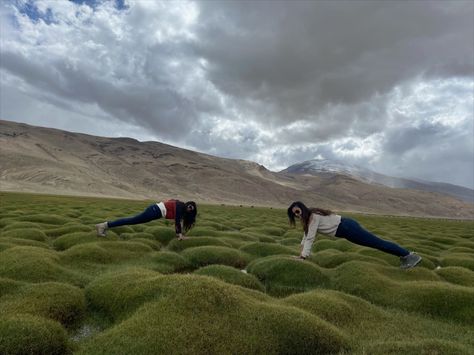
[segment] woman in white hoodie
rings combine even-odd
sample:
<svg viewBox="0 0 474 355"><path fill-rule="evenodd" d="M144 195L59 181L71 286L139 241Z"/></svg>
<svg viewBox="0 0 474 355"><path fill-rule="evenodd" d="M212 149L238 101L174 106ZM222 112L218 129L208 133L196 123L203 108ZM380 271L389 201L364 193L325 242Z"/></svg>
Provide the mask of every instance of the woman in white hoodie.
<svg viewBox="0 0 474 355"><path fill-rule="evenodd" d="M301 244L301 250L299 258L304 259L310 255L313 243L318 232L332 236L345 238L353 243L377 249L384 252L400 257L401 268L406 269L416 266L422 259L420 256L403 248L395 243L381 239L360 226L358 222L352 219L335 214L328 210L317 208L308 208L301 201L296 201L290 205L287 212L290 224L295 226L295 218L300 218L304 231L304 235Z"/></svg>

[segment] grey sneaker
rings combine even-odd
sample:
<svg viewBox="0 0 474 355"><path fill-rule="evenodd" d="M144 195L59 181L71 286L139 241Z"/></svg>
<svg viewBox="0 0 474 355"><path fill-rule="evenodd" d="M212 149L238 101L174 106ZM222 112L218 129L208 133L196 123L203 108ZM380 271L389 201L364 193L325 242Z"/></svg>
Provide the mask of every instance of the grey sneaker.
<svg viewBox="0 0 474 355"><path fill-rule="evenodd" d="M107 222L103 222L103 223L96 224L96 226L97 236L104 237L106 236L106 234L108 227Z"/></svg>
<svg viewBox="0 0 474 355"><path fill-rule="evenodd" d="M400 257L401 265L400 263L400 268L405 269L413 268L414 267L421 262L422 258L422 257L418 255L413 252L411 252L406 256L404 257Z"/></svg>

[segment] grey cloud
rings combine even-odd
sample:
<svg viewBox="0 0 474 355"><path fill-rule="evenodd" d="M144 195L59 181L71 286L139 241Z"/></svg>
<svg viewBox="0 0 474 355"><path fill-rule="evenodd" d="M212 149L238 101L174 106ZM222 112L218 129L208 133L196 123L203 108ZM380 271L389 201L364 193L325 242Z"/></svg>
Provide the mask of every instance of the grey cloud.
<svg viewBox="0 0 474 355"><path fill-rule="evenodd" d="M284 121L306 119L330 104L352 104L369 100L373 95L386 93L398 84L420 75L441 77L454 75L465 76L472 75L473 52L466 43L473 43L472 3L466 2L452 6L442 6L436 2L421 1L401 2L361 2L357 1L319 2L260 2L251 4L244 2L204 2L202 6L200 37L196 51L209 61L209 77L219 89L245 104L245 98L255 98L265 105L275 106L273 111L265 115L265 119L271 118Z"/></svg>
<svg viewBox="0 0 474 355"><path fill-rule="evenodd" d="M433 181L443 181L474 188L474 123L472 120L455 127L442 126L437 124L424 126L398 129L393 132L389 131L383 153L379 160L374 166L385 174L409 177L416 177Z"/></svg>
<svg viewBox="0 0 474 355"><path fill-rule="evenodd" d="M389 92L395 85L420 75L472 75L472 54L466 43L472 43L473 25L470 16L474 7L468 2L447 6L432 2L361 2L349 1L327 2L205 2L199 2L199 24L194 28L197 40L183 39L151 43L141 42L153 34L153 17L138 5L129 13L128 26L140 23L138 43L133 43L133 36L120 40L111 28L98 24L100 35L97 43L101 45L126 46L130 53L121 52L112 59L113 54L105 57L115 62L109 67L98 60L94 69L89 59L85 64L71 65L66 58L54 58L40 66L12 52L3 53L6 68L29 81L32 85L69 99L98 104L105 111L125 121L133 120L171 138L194 121L205 119L206 115L230 115L229 107L222 107L214 95L204 96L196 93L207 89L201 86L188 93L180 90L182 84L193 71L202 70L207 80L229 98L230 105L237 108L244 117L281 126L288 122L300 120L319 123L316 136L331 138L334 132L346 132L356 125L358 134L378 130L385 117L378 112L339 114L330 115L332 111L344 112L362 105L373 106L373 96ZM170 61L179 61L181 66L178 71L170 66ZM111 72L102 76L97 74L97 67ZM320 129L331 119L333 128ZM198 63L200 58L206 59L207 65L203 67ZM160 13L159 18L164 23L171 22Z"/></svg>
<svg viewBox="0 0 474 355"><path fill-rule="evenodd" d="M338 105L328 106L312 117L314 119L303 121L304 126L300 128L295 127L290 124L280 128L278 135L279 142L286 144L294 143L298 144L307 143L324 143L350 136L355 136L361 138L365 138L379 132L384 131L390 118L387 108L387 102L392 98L388 95L375 98L369 102L365 102L349 105Z"/></svg>
<svg viewBox="0 0 474 355"><path fill-rule="evenodd" d="M431 124L424 122L416 127L399 127L401 128L391 130L385 137L385 142L383 149L385 152L393 154L402 154L415 148L424 147L446 139L452 139L452 133L444 126L440 124Z"/></svg>
<svg viewBox="0 0 474 355"><path fill-rule="evenodd" d="M240 158L248 157L261 148L267 142L260 136L258 132L251 128L244 125L240 126L236 126L227 129L221 134L213 130L214 121L202 121L194 123L189 135L186 136L186 144L191 146L200 151L218 155L228 158Z"/></svg>
<svg viewBox="0 0 474 355"><path fill-rule="evenodd" d="M274 166L282 167L318 156L362 164L386 173L403 171L423 175L422 167L431 172L429 164L440 164L439 156L449 160L449 167L466 177L472 169L472 139L457 126L452 129L425 122L431 117L450 110L453 96L466 98L457 105L472 105L472 95L455 85L443 87L433 103L427 96L417 103L411 90L416 83L456 78L470 84L474 76L474 4L469 1L444 2L438 1L262 1L254 2L222 1L200 1L198 22L187 28L174 13L167 12L168 4L160 8L156 2L139 2L120 13L109 23L105 5L96 5L95 13L102 11L100 18L91 18L89 23L77 23L74 28L35 28L45 41L60 42L68 51L58 53L41 43L31 44L25 31L12 48L2 43L0 69L24 81L24 94L59 108L96 118L104 125L118 123L142 127L161 140L221 156L249 159L262 156ZM350 151L358 146L343 138L364 139L384 134L380 149L369 157L340 157L335 147ZM218 125L232 120L236 122L233 135L219 135ZM413 103L399 117L393 112L406 98ZM28 113L19 109L16 117L2 117L6 119L20 119ZM169 29L170 37L157 38L157 32ZM454 179L447 172L438 170L438 178ZM193 36L175 35L186 28ZM447 146L443 152L437 151L438 143ZM473 120L471 112L462 121ZM427 164L418 163L423 156ZM9 112L16 112L9 104ZM37 114L33 109L28 116ZM61 116L55 121L68 119Z"/></svg>
<svg viewBox="0 0 474 355"><path fill-rule="evenodd" d="M173 86L148 86L138 83L129 82L117 85L110 81L91 75L86 68L74 67L64 61L56 60L53 66L36 63L17 53L3 51L2 56L1 67L22 78L29 84L37 89L44 90L49 93L52 101L64 99L86 103L96 103L106 112L126 122L134 122L151 128L164 137L177 136L197 115L196 111L192 102L176 92ZM60 98L55 100L54 96Z"/></svg>

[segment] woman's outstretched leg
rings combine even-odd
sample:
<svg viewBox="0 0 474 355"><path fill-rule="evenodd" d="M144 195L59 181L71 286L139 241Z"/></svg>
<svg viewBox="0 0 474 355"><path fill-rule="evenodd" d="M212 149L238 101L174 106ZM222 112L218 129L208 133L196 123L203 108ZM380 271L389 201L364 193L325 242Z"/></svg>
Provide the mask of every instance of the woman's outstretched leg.
<svg viewBox="0 0 474 355"><path fill-rule="evenodd" d="M413 253L393 242L384 240L378 237L361 227L358 222L349 218L343 218L336 233L336 237L342 237L356 244L373 248L400 257L401 264L401 268L410 268L416 266L422 259L418 254Z"/></svg>
<svg viewBox="0 0 474 355"><path fill-rule="evenodd" d="M377 249L384 252L389 253L396 256L403 257L408 255L409 251L403 248L397 244L389 241L384 240L378 237L361 227L357 221L347 218L343 218L337 232L336 236L343 237L348 240L356 244L373 248Z"/></svg>
<svg viewBox="0 0 474 355"><path fill-rule="evenodd" d="M97 224L96 227L98 236L106 236L107 229L125 225L133 225L137 224L146 223L152 220L154 220L162 217L161 212L159 208L155 203L149 206L141 213L132 217L128 217L119 219L109 222L105 222Z"/></svg>

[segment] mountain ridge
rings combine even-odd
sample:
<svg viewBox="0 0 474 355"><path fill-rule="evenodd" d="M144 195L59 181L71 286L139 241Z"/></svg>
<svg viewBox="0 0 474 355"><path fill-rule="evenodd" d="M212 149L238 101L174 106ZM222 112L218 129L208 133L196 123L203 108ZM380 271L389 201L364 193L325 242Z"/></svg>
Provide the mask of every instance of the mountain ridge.
<svg viewBox="0 0 474 355"><path fill-rule="evenodd" d="M474 218L474 206L448 196L427 192L403 189L392 189L387 187L367 184L349 177L304 176L293 174L272 172L257 163L245 160L221 158L176 147L158 142L140 142L132 138L108 138L0 120L0 191L11 191L160 200L167 198L192 199L204 203L285 207L293 200L303 200L309 205L316 205L339 211L355 211L367 213L424 216L440 216L454 218Z"/></svg>
<svg viewBox="0 0 474 355"><path fill-rule="evenodd" d="M433 192L450 195L451 196L469 203L474 203L474 190L461 186L453 184L401 177L396 177L385 175L357 165L346 164L340 161L327 159L316 158L291 165L287 168L281 171L282 173L301 174L310 174L315 175L333 173L345 174L369 183L377 183L388 187L395 188L413 189Z"/></svg>

